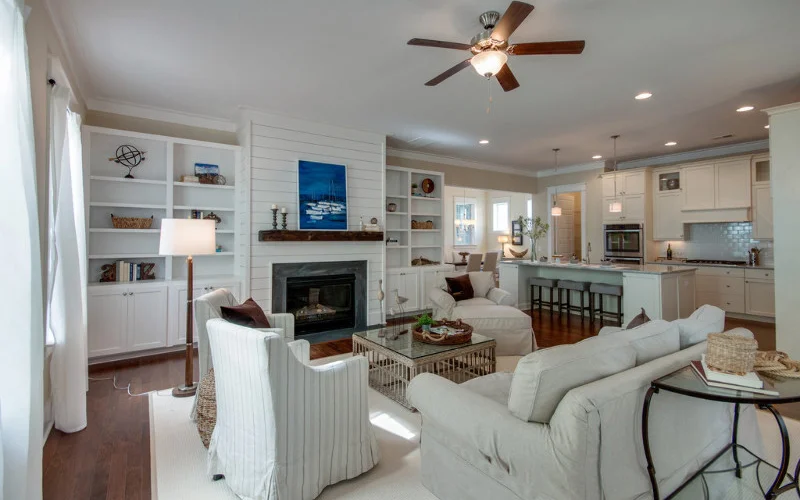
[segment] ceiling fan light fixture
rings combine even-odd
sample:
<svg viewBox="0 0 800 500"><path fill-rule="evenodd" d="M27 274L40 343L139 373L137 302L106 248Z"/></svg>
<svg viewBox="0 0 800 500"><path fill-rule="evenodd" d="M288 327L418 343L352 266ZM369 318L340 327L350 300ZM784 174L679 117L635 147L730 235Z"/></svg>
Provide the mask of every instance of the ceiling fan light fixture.
<svg viewBox="0 0 800 500"><path fill-rule="evenodd" d="M482 76L489 78L497 74L507 62L508 57L506 53L498 50L487 50L474 55L470 61L476 72Z"/></svg>

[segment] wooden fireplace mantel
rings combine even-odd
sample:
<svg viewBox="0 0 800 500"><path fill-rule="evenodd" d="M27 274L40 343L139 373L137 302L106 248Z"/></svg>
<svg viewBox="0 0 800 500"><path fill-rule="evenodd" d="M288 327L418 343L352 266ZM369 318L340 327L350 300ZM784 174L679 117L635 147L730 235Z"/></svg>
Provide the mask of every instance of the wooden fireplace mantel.
<svg viewBox="0 0 800 500"><path fill-rule="evenodd" d="M339 241L366 242L378 242L384 240L384 233L375 231L330 231L318 230L314 231L300 230L261 230L258 234L258 238L260 242L278 242L282 241L287 242L320 241L324 242Z"/></svg>

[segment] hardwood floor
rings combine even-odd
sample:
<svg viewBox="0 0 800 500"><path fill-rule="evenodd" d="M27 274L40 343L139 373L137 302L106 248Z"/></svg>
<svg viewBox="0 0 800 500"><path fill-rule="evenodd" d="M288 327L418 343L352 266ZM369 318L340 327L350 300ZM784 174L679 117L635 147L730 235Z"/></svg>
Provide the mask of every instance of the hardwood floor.
<svg viewBox="0 0 800 500"><path fill-rule="evenodd" d="M43 472L43 495L45 500L83 500L87 499L134 500L151 499L149 413L147 396L129 396L126 388L130 383L130 393L135 394L167 389L182 382L184 362L180 353L152 359L137 360L91 367L89 390L87 394L88 427L79 433L67 434L53 429L44 449ZM574 343L596 334L600 327L599 323L581 322L577 316L559 318L544 311L542 315L535 313L532 321L539 348L569 343ZM775 327L769 324L729 319L726 323L726 329L742 326L753 331L762 350L775 348ZM352 352L352 344L350 338L310 346L312 359ZM781 414L800 419L800 404L781 406Z"/></svg>

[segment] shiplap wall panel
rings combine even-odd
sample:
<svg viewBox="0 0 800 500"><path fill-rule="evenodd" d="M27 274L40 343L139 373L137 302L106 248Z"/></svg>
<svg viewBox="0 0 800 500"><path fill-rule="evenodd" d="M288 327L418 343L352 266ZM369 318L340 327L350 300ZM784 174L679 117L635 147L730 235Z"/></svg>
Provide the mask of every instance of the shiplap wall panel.
<svg viewBox="0 0 800 500"><path fill-rule="evenodd" d="M381 135L299 120L246 111L240 133L246 134L248 160L250 168L250 203L249 280L250 294L267 312L272 308L272 265L278 263L349 261L367 260L368 324L372 325L381 322L380 304L377 300L378 281L384 278L385 249L382 242L283 242L263 243L258 241L258 230L271 229L272 221L271 204L288 208L287 228L297 230L297 166L299 160L341 164L347 167L348 191L348 225L351 230L358 229L362 216L367 223L371 217L376 217L384 224L385 176L385 137Z"/></svg>

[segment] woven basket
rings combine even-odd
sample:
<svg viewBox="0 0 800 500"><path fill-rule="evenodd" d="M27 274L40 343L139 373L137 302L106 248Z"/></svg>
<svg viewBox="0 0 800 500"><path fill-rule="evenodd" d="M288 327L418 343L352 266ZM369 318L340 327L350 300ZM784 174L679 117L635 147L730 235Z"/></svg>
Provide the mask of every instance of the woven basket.
<svg viewBox="0 0 800 500"><path fill-rule="evenodd" d="M196 417L197 429L202 441L203 445L208 448L217 420L217 412L214 369L212 368L200 381L197 391L197 398Z"/></svg>
<svg viewBox="0 0 800 500"><path fill-rule="evenodd" d="M753 371L758 345L756 340L738 335L723 333L714 333L708 335L706 362L710 369L721 372L742 375Z"/></svg>
<svg viewBox="0 0 800 500"><path fill-rule="evenodd" d="M433 221L430 220L426 221L420 221L412 220L411 223L411 229L419 229L417 230L426 229L434 229L434 225Z"/></svg>
<svg viewBox="0 0 800 500"><path fill-rule="evenodd" d="M153 215L149 218L125 217L116 217L111 214L112 226L117 229L150 229L153 222Z"/></svg>

